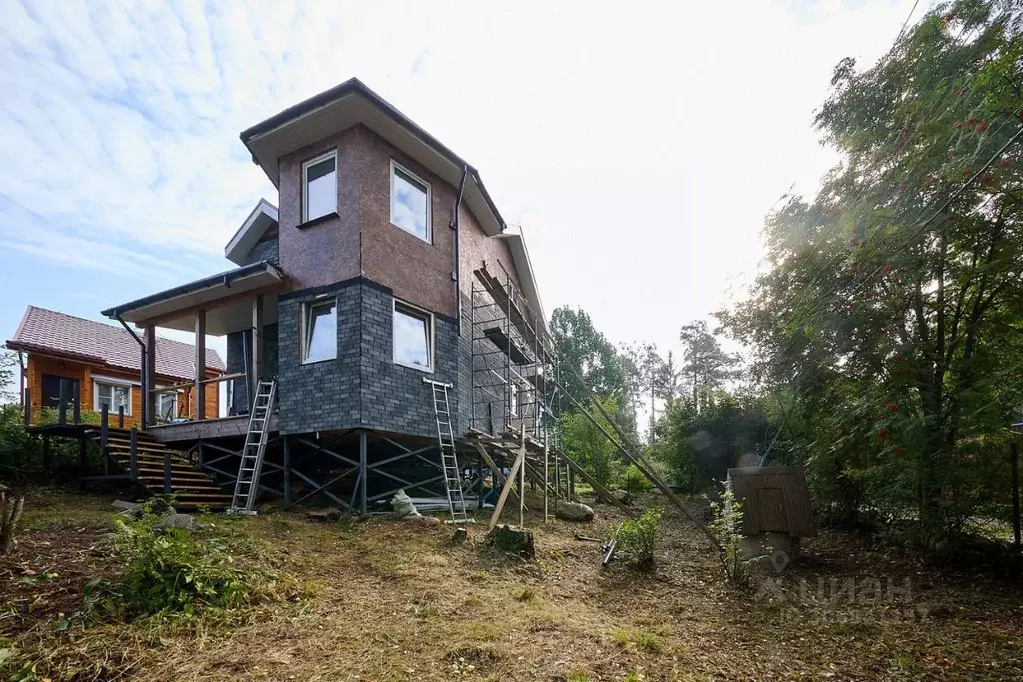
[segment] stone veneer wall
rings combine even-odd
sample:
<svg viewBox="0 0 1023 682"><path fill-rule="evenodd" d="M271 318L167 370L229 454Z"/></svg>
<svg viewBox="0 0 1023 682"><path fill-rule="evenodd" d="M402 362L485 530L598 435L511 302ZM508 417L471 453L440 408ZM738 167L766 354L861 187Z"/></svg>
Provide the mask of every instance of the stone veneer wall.
<svg viewBox="0 0 1023 682"><path fill-rule="evenodd" d="M464 410L460 411L460 357L457 324L453 319L435 314L435 367L432 374L393 363L393 296L390 289L362 277L338 283L283 295L278 303L279 381L280 428L282 433L293 434L361 427L399 434L434 437L436 433L431 387L423 382L423 378L454 384L455 388L449 392L450 410L456 418L452 428L457 438L469 424ZM337 345L337 359L307 364L301 362L300 320L302 307L307 302L334 296L338 306Z"/></svg>

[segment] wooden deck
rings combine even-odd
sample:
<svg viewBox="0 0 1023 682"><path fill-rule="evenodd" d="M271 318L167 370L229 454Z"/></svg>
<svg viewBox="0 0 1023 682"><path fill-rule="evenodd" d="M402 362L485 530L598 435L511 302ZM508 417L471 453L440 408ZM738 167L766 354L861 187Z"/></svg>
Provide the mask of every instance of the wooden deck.
<svg viewBox="0 0 1023 682"><path fill-rule="evenodd" d="M232 417L158 425L149 427L147 431L152 437L161 442L196 441L200 439L205 439L227 437L240 437L244 438L249 419L248 415L241 415ZM273 433L279 430L279 421L277 413L272 413L270 420L269 431Z"/></svg>

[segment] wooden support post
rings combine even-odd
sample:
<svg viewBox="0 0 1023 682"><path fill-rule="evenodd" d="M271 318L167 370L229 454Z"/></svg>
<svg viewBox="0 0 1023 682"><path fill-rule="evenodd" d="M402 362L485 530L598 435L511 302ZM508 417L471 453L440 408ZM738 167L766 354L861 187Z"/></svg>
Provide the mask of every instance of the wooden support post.
<svg viewBox="0 0 1023 682"><path fill-rule="evenodd" d="M67 419L68 385L67 379L61 378L59 382L58 416L58 424L61 426L65 426Z"/></svg>
<svg viewBox="0 0 1023 682"><path fill-rule="evenodd" d="M172 490L171 452L168 448L164 450L163 465L163 490L164 494L170 494Z"/></svg>
<svg viewBox="0 0 1023 682"><path fill-rule="evenodd" d="M124 427L124 416L125 418L124 405L122 404L118 406L118 428L123 429Z"/></svg>
<svg viewBox="0 0 1023 682"><path fill-rule="evenodd" d="M101 405L100 428L100 454L103 465L103 471L104 475L109 475L108 438L109 440L109 406L105 403Z"/></svg>
<svg viewBox="0 0 1023 682"><path fill-rule="evenodd" d="M43 434L42 441L42 456L44 473L45 472L49 473L51 468L50 445L49 434Z"/></svg>
<svg viewBox="0 0 1023 682"><path fill-rule="evenodd" d="M568 497L570 501L576 501L575 480L575 475L576 467L571 467L571 465L568 469Z"/></svg>
<svg viewBox="0 0 1023 682"><path fill-rule="evenodd" d="M156 409L156 393L151 390L156 387L155 377L156 373L156 327L149 323L144 329L145 357L143 392L142 428L144 429L155 423Z"/></svg>
<svg viewBox="0 0 1023 682"><path fill-rule="evenodd" d="M288 436L283 436L283 489L284 505L285 509L289 508L292 503L291 478L291 463L290 442Z"/></svg>
<svg viewBox="0 0 1023 682"><path fill-rule="evenodd" d="M27 429L31 424L32 407L31 394L31 389L27 387L24 390L24 425Z"/></svg>
<svg viewBox="0 0 1023 682"><path fill-rule="evenodd" d="M1014 440L1011 444L1011 479L1013 514L1013 522L1014 544L1018 551L1021 547L1021 518L1020 501L1019 478L1019 456L1018 443Z"/></svg>
<svg viewBox="0 0 1023 682"><path fill-rule="evenodd" d="M478 455L477 457L476 468L477 472L478 484L477 509L479 511L483 510L484 498L484 480L482 460Z"/></svg>
<svg viewBox="0 0 1023 682"><path fill-rule="evenodd" d="M512 486L525 459L525 448L523 447L519 451L500 494L489 524L488 530L492 530L496 524L511 491ZM520 498L520 504L522 503Z"/></svg>
<svg viewBox="0 0 1023 682"><path fill-rule="evenodd" d="M87 474L87 441L83 432L79 437L79 474L81 479L81 487L85 489L85 483L84 478Z"/></svg>
<svg viewBox="0 0 1023 682"><path fill-rule="evenodd" d="M75 381L73 385L72 395L73 423L77 425L81 423L81 386L79 381Z"/></svg>
<svg viewBox="0 0 1023 682"><path fill-rule="evenodd" d="M132 482L136 482L139 476L137 453L138 453L137 428L133 427L130 432L129 459L129 478Z"/></svg>
<svg viewBox="0 0 1023 682"><path fill-rule="evenodd" d="M359 513L364 516L367 514L367 484L368 466L367 435L365 431L359 431L359 473L358 487L359 501Z"/></svg>
<svg viewBox="0 0 1023 682"><path fill-rule="evenodd" d="M549 452L546 438L545 437L543 450L544 456L544 485L543 489L544 499L544 523L546 524L550 522L549 513L549 497L548 493L549 483Z"/></svg>
<svg viewBox="0 0 1023 682"><path fill-rule="evenodd" d="M252 381L251 392L248 397L250 405L252 404L258 382L263 376L264 369L262 360L263 344L262 334L263 328L263 295L258 295L253 300L252 313L251 348L252 358L251 362L252 372Z"/></svg>
<svg viewBox="0 0 1023 682"><path fill-rule="evenodd" d="M197 443L196 447L197 455L197 467L202 468L205 462L204 447L202 439L200 438Z"/></svg>
<svg viewBox="0 0 1023 682"><path fill-rule="evenodd" d="M200 311L196 314L195 329L195 377L194 398L195 402L194 419L198 421L205 420L205 388L202 382L206 373L206 343L206 311Z"/></svg>
<svg viewBox="0 0 1023 682"><path fill-rule="evenodd" d="M519 515L519 527L524 528L524 504L525 482L526 464L525 455L526 451L525 442L525 432L524 425L520 425L520 451L523 457L522 464L519 470L519 488L520 492Z"/></svg>

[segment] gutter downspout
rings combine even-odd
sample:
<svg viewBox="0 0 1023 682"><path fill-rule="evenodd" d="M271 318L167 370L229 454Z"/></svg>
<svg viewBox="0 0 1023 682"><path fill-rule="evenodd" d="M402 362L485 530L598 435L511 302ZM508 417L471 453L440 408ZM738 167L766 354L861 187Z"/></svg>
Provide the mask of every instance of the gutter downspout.
<svg viewBox="0 0 1023 682"><path fill-rule="evenodd" d="M149 386L148 386L146 369L147 365L147 349L144 342L126 323L121 316L119 312L115 312L114 316L117 320L131 335L138 343L141 349L141 391L142 395L141 410L141 419L143 426L143 430L149 423L148 406L149 402L148 397Z"/></svg>
<svg viewBox="0 0 1023 682"><path fill-rule="evenodd" d="M459 336L462 336L462 326L463 308L460 287L460 209L468 174L468 166L463 166L458 193L454 206L453 215L449 226L454 230L454 266L452 272L452 279L455 283L457 313Z"/></svg>

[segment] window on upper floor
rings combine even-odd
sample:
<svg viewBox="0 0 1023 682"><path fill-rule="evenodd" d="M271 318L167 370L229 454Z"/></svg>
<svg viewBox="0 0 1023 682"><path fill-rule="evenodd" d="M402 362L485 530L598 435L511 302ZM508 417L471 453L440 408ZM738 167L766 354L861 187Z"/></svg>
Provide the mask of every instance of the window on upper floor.
<svg viewBox="0 0 1023 682"><path fill-rule="evenodd" d="M432 371L434 363L434 344L433 315L395 300L393 312L393 357L394 363L425 371Z"/></svg>
<svg viewBox="0 0 1023 682"><path fill-rule="evenodd" d="M430 185L407 169L392 161L391 166L391 188L390 217L391 223L429 243L431 242L431 221L430 216L431 194Z"/></svg>
<svg viewBox="0 0 1023 682"><path fill-rule="evenodd" d="M303 211L302 222L307 222L337 211L337 156L336 151L332 151L304 163L302 167L302 185L303 189L302 202Z"/></svg>
<svg viewBox="0 0 1023 682"><path fill-rule="evenodd" d="M303 363L309 363L335 359L337 352L337 322L336 299L305 302L303 309Z"/></svg>
<svg viewBox="0 0 1023 682"><path fill-rule="evenodd" d="M96 381L94 381L94 409L98 412L102 410L102 406L106 405L110 414L115 415L119 412L119 408L123 406L125 415L131 415L132 411L131 390L130 384L126 385Z"/></svg>

